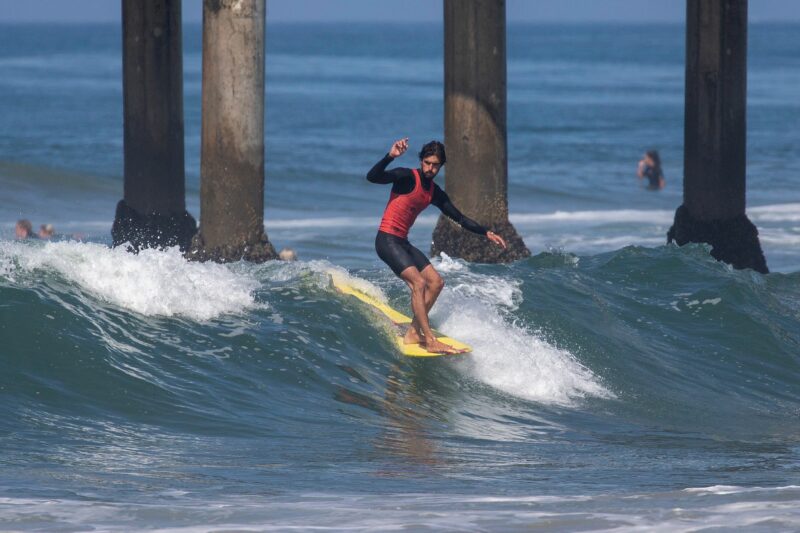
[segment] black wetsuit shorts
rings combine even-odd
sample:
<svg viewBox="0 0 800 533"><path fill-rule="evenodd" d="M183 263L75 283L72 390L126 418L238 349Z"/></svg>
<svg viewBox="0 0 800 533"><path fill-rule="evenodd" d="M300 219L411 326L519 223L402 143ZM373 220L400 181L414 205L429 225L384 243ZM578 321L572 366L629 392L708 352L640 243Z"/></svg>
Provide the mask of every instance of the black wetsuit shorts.
<svg viewBox="0 0 800 533"><path fill-rule="evenodd" d="M375 246L378 256L382 260L392 269L395 274L399 276L402 271L411 266L415 266L420 272L431 263L421 251L416 248L406 239L402 238L380 231L378 231L375 241Z"/></svg>

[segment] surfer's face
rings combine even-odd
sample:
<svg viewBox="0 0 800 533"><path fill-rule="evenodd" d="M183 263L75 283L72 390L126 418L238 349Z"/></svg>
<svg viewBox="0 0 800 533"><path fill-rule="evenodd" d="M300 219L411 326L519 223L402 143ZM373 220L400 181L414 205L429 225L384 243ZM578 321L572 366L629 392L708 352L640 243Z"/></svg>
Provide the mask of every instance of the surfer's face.
<svg viewBox="0 0 800 533"><path fill-rule="evenodd" d="M435 155L430 155L421 160L421 169L426 179L430 179L436 176L438 172L442 165L440 159Z"/></svg>

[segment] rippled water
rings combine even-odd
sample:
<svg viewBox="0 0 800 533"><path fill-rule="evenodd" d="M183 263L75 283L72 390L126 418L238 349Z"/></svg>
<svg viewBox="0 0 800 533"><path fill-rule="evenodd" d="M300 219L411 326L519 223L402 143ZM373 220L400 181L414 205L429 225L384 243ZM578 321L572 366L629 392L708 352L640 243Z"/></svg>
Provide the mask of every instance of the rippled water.
<svg viewBox="0 0 800 533"><path fill-rule="evenodd" d="M0 35L0 339L0 530L437 529L466 531L632 529L690 530L713 526L771 531L799 528L800 252L797 107L791 89L800 76L796 26L751 27L748 180L748 214L758 227L772 275L734 270L713 260L703 245L679 248L662 244L681 196L683 35L680 27L511 27L509 35L510 217L535 255L512 265L475 265L444 256L433 261L448 283L431 317L436 327L474 346L470 356L419 361L395 354L390 327L368 307L331 289L331 275L341 276L400 309L409 309L408 291L374 255L372 239L388 190L367 183L362 176L396 136L412 135L412 145L441 135L441 36L436 26L392 27L393 34L364 26L276 26L268 32L266 228L273 243L297 249L300 262L226 265L187 263L176 250L130 254L107 247L114 206L121 196L121 102L118 27L3 27ZM200 55L197 26L186 29L186 125L189 210L198 215ZM637 189L633 172L642 149L661 147L669 183L663 194ZM54 242L12 241L13 221L22 216L54 224L62 236ZM410 238L424 249L436 219L431 211L421 217Z"/></svg>

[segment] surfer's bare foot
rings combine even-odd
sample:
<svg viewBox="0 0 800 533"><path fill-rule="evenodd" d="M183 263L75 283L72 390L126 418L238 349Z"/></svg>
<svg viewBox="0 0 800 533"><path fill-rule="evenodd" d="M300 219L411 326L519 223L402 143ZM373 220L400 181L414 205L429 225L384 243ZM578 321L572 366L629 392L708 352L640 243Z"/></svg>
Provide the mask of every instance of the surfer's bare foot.
<svg viewBox="0 0 800 533"><path fill-rule="evenodd" d="M404 337L404 344L417 344L421 342L422 338L417 331L415 327L410 326L407 331Z"/></svg>
<svg viewBox="0 0 800 533"><path fill-rule="evenodd" d="M454 354L461 353L461 351L453 347L441 342L437 339L434 336L431 340L420 344L423 347L429 352L433 353L448 354Z"/></svg>

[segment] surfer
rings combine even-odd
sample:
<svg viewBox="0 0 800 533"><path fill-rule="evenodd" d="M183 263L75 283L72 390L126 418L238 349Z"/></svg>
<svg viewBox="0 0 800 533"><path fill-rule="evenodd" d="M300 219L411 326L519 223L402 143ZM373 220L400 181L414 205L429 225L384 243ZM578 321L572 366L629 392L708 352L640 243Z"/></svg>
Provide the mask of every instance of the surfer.
<svg viewBox="0 0 800 533"><path fill-rule="evenodd" d="M389 152L367 173L367 180L373 183L392 184L391 194L383 215L375 241L377 255L411 288L412 323L404 337L405 344L418 343L431 353L457 353L456 349L436 339L429 324L428 314L445 285L444 281L421 251L410 244L407 238L410 229L420 212L432 204L439 208L441 212L467 230L485 236L492 242L505 248L506 244L502 237L480 225L464 215L453 205L448 196L433 180L446 161L445 147L441 142L432 141L423 146L419 153L420 167L416 169L403 168L385 169L393 160L406 152L408 148L408 138L403 138L393 143Z"/></svg>

